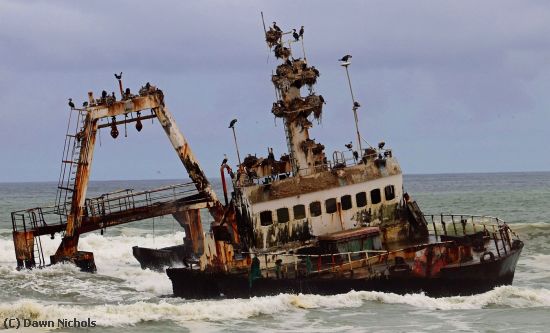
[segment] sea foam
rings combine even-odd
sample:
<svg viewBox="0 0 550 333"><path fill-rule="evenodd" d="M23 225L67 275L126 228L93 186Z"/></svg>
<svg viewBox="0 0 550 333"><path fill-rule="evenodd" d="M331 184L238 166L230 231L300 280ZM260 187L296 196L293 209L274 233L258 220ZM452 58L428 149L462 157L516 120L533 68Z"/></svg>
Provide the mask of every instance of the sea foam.
<svg viewBox="0 0 550 333"><path fill-rule="evenodd" d="M534 307L550 307L550 291L546 289L533 289L508 286L503 286L483 294L463 297L432 298L422 294L399 295L390 293L359 291L354 291L344 294L330 296L281 294L269 297L256 297L249 299L232 299L201 301L187 301L179 299L171 299L154 302L141 301L129 304L111 304L87 306L83 305L44 304L31 300L24 300L11 304L0 304L0 317L11 317L30 318L38 320L56 320L56 318L80 318L84 315L97 321L99 326L119 326L134 325L140 322L168 320L181 323L189 321L219 321L235 319L243 319L263 315L272 315L285 312L308 311L315 309L357 308L372 303L397 304L405 305L415 308L439 310L460 310L479 309L493 306L517 308Z"/></svg>

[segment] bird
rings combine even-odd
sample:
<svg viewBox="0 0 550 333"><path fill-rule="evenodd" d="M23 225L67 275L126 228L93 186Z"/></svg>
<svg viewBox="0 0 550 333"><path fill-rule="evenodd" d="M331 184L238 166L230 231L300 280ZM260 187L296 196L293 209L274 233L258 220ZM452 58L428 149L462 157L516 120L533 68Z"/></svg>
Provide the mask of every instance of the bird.
<svg viewBox="0 0 550 333"><path fill-rule="evenodd" d="M292 66L292 61L291 63L290 59L287 59L285 63L286 65L291 66Z"/></svg>
<svg viewBox="0 0 550 333"><path fill-rule="evenodd" d="M360 106L359 102L355 101L354 104L354 108L359 108L361 105Z"/></svg>
<svg viewBox="0 0 550 333"><path fill-rule="evenodd" d="M304 30L304 26L301 26L301 28L299 32L299 36L303 38Z"/></svg>
<svg viewBox="0 0 550 333"><path fill-rule="evenodd" d="M344 62L350 61L348 60L352 58L352 56L348 54L348 55L343 56L341 59L338 60Z"/></svg>
<svg viewBox="0 0 550 333"><path fill-rule="evenodd" d="M221 164L221 165L225 165L227 163L228 159L226 154L224 154L224 158Z"/></svg>
<svg viewBox="0 0 550 333"><path fill-rule="evenodd" d="M233 119L230 123L229 127L227 128L233 128L235 124L237 121L237 119Z"/></svg>
<svg viewBox="0 0 550 333"><path fill-rule="evenodd" d="M120 72L121 73L117 75L116 72L114 75L116 79L120 80L122 78L122 74L124 73Z"/></svg>
<svg viewBox="0 0 550 333"><path fill-rule="evenodd" d="M345 147L349 149L350 150L351 150L353 146L351 140L349 144L345 144Z"/></svg>
<svg viewBox="0 0 550 333"><path fill-rule="evenodd" d="M73 109L75 108L75 104L73 103L72 98L69 98L68 101L69 101L68 104L72 110Z"/></svg>
<svg viewBox="0 0 550 333"><path fill-rule="evenodd" d="M101 94L101 96L104 100L107 96L107 93L104 89Z"/></svg>
<svg viewBox="0 0 550 333"><path fill-rule="evenodd" d="M273 22L273 26L274 30L275 30L279 32L283 31L277 26L276 22Z"/></svg>
<svg viewBox="0 0 550 333"><path fill-rule="evenodd" d="M356 162L359 158L359 155L357 151L353 151L353 156Z"/></svg>
<svg viewBox="0 0 550 333"><path fill-rule="evenodd" d="M314 67L316 66L312 66L311 69L315 74L317 77L320 76L320 72Z"/></svg>
<svg viewBox="0 0 550 333"><path fill-rule="evenodd" d="M321 103L326 104L326 103L323 96L321 95L319 95L319 101L320 99Z"/></svg>
<svg viewBox="0 0 550 333"><path fill-rule="evenodd" d="M88 106L88 102L86 101L82 103L84 104L81 106L86 107Z"/></svg>
<svg viewBox="0 0 550 333"><path fill-rule="evenodd" d="M293 36L295 40L295 41L299 41L300 36L296 31L296 29L293 29Z"/></svg>

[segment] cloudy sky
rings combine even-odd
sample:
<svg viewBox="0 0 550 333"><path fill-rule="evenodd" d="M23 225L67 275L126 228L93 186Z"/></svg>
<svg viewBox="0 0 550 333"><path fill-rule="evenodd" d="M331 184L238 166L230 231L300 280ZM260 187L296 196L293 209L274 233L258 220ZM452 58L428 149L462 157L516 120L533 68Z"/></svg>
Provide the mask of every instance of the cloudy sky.
<svg viewBox="0 0 550 333"><path fill-rule="evenodd" d="M241 153L265 155L268 147L273 147L277 156L286 150L282 122L275 121L269 110L275 97L269 76L276 65L264 42L260 11L264 12L267 23L276 20L285 30L305 25L305 45L309 63L322 71L316 89L327 100L322 123L311 131L311 136L326 146L327 157L353 139L354 128L345 73L336 60L346 53L353 54L351 76L356 97L363 104L359 115L362 134L372 144L384 139L394 151L406 173L490 172L550 170L550 1L538 1L264 1L32 1L0 0L0 181L57 180L68 113L67 98L72 97L80 104L91 89L97 94L102 90L117 91L113 72L124 71L124 84L134 90L149 80L164 90L167 104L208 174L218 178L220 162L226 152L232 163L237 162L228 121L238 117L237 132ZM128 137L110 138L108 131L102 131L92 170L93 179L128 179L185 178L186 174L158 123L145 122L142 133L129 126Z"/></svg>

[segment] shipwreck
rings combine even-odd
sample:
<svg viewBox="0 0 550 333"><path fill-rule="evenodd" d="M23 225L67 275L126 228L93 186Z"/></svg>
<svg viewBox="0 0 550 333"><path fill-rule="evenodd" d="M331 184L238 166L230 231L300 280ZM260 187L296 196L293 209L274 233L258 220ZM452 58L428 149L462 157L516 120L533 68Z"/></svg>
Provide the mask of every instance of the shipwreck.
<svg viewBox="0 0 550 333"><path fill-rule="evenodd" d="M275 100L270 108L273 116L282 121L288 150L277 159L272 149L268 149L267 156L248 155L241 161L237 148L238 163L234 171L225 159L220 168L224 198L221 202L167 107L162 90L148 83L135 94L123 88L122 73L118 76L120 98L104 91L98 99L90 91L87 102L79 109L72 102L55 205L12 212L13 237L18 268L33 268L68 261L87 271L96 271L92 252L78 251L79 235L113 226L163 215L172 215L186 232L182 244L158 250L134 246L134 255L144 268L164 270L172 282L174 296L189 298L240 297L277 294L281 292L331 294L357 290L374 290L401 293L424 292L430 295L454 295L484 292L500 285L511 284L523 243L505 222L495 217L461 214L425 215L412 196L405 192L401 168L391 149L383 141L372 147L361 135L357 120L357 111L361 106L354 96L348 71L352 56L346 55L340 61L347 75L352 99L351 109L356 125L355 141L345 145L346 149L327 156L324 145L310 138L309 132L322 117L325 99L314 90L320 73L305 57L303 28L298 32L284 32L275 24L264 31L267 44L279 62L271 77L275 90ZM119 135L118 126L134 123L137 130L141 130L143 120L157 118L192 182L139 192L128 189L91 198L86 197L97 132L106 127L114 139ZM62 234L61 243L48 262L42 249L40 236ZM203 230L201 210L206 210L214 219L208 230ZM301 50L301 58L292 57ZM236 119L229 124L234 129Z"/></svg>

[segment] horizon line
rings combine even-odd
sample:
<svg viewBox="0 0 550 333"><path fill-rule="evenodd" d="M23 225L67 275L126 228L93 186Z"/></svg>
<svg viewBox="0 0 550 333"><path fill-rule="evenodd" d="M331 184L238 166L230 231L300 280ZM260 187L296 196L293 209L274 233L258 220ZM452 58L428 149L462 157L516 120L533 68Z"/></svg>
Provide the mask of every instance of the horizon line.
<svg viewBox="0 0 550 333"><path fill-rule="evenodd" d="M537 171L487 171L481 172L477 171L465 172L447 172L425 173L403 173L404 176L418 176L441 175L457 175L480 174L508 174L531 173L550 173L550 170L539 170ZM159 178L137 179L90 179L90 182L106 182L129 181L159 181L180 180L191 179L188 177L184 178ZM0 184L32 183L54 183L58 180L18 180L16 181L0 181ZM222 179L219 177L212 177L209 179Z"/></svg>

